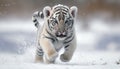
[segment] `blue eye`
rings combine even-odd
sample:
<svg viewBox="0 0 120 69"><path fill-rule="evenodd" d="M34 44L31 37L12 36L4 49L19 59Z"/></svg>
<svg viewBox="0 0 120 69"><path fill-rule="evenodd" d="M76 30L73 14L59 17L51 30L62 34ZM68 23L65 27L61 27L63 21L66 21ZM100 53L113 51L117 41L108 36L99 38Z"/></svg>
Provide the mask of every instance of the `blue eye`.
<svg viewBox="0 0 120 69"><path fill-rule="evenodd" d="M71 26L73 23L73 21L71 20L67 21L65 23L66 26Z"/></svg>
<svg viewBox="0 0 120 69"><path fill-rule="evenodd" d="M57 22L56 20L52 20L51 22L52 26L54 26L58 23Z"/></svg>
<svg viewBox="0 0 120 69"><path fill-rule="evenodd" d="M57 24L54 22L52 22L52 25L55 26Z"/></svg>

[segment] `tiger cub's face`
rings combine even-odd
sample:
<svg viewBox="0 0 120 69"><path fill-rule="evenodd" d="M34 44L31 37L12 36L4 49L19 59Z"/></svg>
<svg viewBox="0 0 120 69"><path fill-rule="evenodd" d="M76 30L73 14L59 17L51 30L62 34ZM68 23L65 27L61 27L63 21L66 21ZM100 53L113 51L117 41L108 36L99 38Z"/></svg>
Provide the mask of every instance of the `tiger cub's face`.
<svg viewBox="0 0 120 69"><path fill-rule="evenodd" d="M46 17L48 25L49 28L52 33L53 34L59 39L65 39L68 35L69 37L72 32L73 34L73 28L75 16L76 16L77 8L74 6L69 9L67 6L59 5L54 6L52 9L49 7L48 7L45 9L44 7L44 15L46 15Z"/></svg>

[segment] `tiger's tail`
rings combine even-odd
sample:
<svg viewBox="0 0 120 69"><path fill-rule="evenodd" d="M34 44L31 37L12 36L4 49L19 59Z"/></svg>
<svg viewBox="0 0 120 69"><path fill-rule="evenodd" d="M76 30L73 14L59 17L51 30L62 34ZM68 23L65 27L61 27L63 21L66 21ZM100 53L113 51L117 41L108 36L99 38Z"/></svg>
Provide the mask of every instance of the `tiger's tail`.
<svg viewBox="0 0 120 69"><path fill-rule="evenodd" d="M44 17L43 12L37 11L35 12L34 12L32 16L32 20L36 28L39 28L40 27L38 19L41 18L39 19L44 19Z"/></svg>

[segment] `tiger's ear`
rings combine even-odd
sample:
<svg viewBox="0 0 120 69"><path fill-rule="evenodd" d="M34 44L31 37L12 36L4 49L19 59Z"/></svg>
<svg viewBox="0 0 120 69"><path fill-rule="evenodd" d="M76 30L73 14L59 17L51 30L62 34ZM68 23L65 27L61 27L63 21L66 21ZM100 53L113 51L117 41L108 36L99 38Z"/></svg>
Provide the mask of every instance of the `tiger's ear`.
<svg viewBox="0 0 120 69"><path fill-rule="evenodd" d="M46 6L43 10L43 13L46 19L49 15L50 16L51 7L50 6Z"/></svg>
<svg viewBox="0 0 120 69"><path fill-rule="evenodd" d="M77 7L76 6L72 6L70 9L70 12L74 19L76 17L77 11Z"/></svg>

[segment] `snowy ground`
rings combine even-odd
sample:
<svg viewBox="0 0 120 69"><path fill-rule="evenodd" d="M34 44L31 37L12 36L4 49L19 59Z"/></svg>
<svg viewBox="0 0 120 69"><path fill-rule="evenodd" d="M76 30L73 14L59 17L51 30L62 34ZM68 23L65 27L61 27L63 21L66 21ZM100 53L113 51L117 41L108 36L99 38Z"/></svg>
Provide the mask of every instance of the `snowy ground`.
<svg viewBox="0 0 120 69"><path fill-rule="evenodd" d="M95 51L91 49L88 51L83 51L85 47L80 47L79 45L83 45L84 44L91 45L87 47L89 48L92 47L92 46L94 43L96 35L90 32L81 34L78 33L78 38L83 38L84 36L84 40L80 39L78 39L78 44L79 42L77 49L71 61L66 63L60 61L58 57L55 64L48 64L34 63L35 47L36 34L36 30L32 22L22 23L20 21L16 23L17 24L10 22L12 23L6 24L8 23L1 22L0 27L0 69L54 69L52 68L61 69L120 69L120 54L119 52L115 52L107 51L106 52L100 51ZM62 52L61 50L60 54ZM80 49L81 48L83 49Z"/></svg>

